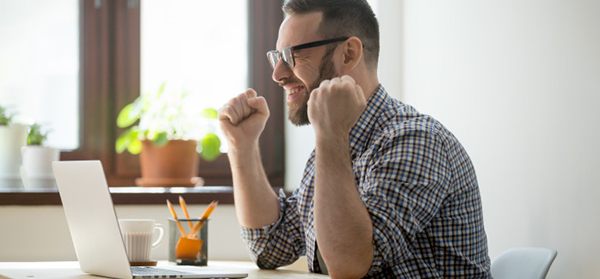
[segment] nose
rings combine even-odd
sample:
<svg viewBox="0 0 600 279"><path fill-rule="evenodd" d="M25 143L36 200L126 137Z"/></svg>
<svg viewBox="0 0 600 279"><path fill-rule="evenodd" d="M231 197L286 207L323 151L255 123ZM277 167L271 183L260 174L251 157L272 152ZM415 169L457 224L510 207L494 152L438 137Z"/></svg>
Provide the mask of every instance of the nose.
<svg viewBox="0 0 600 279"><path fill-rule="evenodd" d="M272 79L276 82L278 82L286 78L289 78L292 74L292 72L290 68L284 63L283 59L280 59L275 66L273 70Z"/></svg>

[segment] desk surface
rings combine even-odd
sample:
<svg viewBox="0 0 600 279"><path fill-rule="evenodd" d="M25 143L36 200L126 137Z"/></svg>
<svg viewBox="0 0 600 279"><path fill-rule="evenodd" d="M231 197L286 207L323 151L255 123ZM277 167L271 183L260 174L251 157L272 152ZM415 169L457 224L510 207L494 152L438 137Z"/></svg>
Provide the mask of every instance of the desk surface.
<svg viewBox="0 0 600 279"><path fill-rule="evenodd" d="M92 278L97 279L98 277L83 273L79 268L78 262L0 262L0 279L9 278L22 279L41 278L47 279L80 278ZM248 279L259 278L269 279L272 278L291 278L289 279L300 278L307 279L312 278L316 279L329 278L328 276L287 269L265 270L260 270L254 263L238 261L209 261L209 267L220 268L224 268L237 271L248 272ZM159 266L167 263L159 262Z"/></svg>

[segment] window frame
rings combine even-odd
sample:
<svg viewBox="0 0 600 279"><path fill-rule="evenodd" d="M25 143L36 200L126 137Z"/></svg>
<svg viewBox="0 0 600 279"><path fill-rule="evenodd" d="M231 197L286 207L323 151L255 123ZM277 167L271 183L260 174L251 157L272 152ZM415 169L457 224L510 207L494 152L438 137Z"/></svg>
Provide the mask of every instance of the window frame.
<svg viewBox="0 0 600 279"><path fill-rule="evenodd" d="M143 1L121 0L110 1L94 0L80 0L80 80L79 84L80 104L80 147L74 150L61 152L61 160L84 160L97 159L102 162L109 186L133 186L136 178L140 176L139 157L128 153L116 154L114 147L115 140L122 130L116 126L116 118L121 108L135 99L140 93L140 6ZM272 48L276 43L279 25L283 19L283 13L280 6L269 0L248 0L249 57L248 69L249 87L253 88L268 101L271 116L259 141L264 168L271 185L278 187L283 186L285 165L284 128L284 102L282 90L271 78L271 68L265 56L266 51ZM233 185L228 157L224 154L212 162L201 161L198 174L205 179L205 185L216 186Z"/></svg>

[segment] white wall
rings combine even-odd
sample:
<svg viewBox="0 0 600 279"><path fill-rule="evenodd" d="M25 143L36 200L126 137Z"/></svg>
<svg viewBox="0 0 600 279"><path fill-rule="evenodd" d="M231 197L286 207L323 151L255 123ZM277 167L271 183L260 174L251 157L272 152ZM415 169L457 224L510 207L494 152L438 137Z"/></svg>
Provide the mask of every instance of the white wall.
<svg viewBox="0 0 600 279"><path fill-rule="evenodd" d="M600 209L597 199L600 193L599 180L600 154L597 139L600 135L600 113L597 106L600 101L600 1L572 0L490 0L486 1L468 0L446 1L404 1L404 99L422 111L436 117L452 130L465 146L475 164L480 184L484 207L484 216L492 258L512 246L544 246L558 249L559 254L547 278L600 278L598 267L600 243L596 235L600 227L595 215Z"/></svg>
<svg viewBox="0 0 600 279"><path fill-rule="evenodd" d="M62 206L1 206L0 211L0 261L47 261L76 260L76 257ZM233 205L219 205L213 212L210 219L208 229L209 241L208 251L209 259L218 260L250 260L248 252L240 237L240 228L237 222ZM116 205L117 218L145 218L154 219L168 227L167 219L172 218L166 205L137 206L129 205ZM166 260L168 256L168 238L151 253L154 260ZM199 215L204 211L206 205L187 205L191 215L195 212Z"/></svg>

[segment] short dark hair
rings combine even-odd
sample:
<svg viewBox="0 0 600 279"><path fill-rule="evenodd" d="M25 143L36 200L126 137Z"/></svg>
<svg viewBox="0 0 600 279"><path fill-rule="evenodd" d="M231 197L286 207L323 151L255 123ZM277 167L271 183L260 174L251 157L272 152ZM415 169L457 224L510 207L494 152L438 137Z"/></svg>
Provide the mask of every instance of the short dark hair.
<svg viewBox="0 0 600 279"><path fill-rule="evenodd" d="M289 0L284 5L282 9L287 15L299 14L303 14L315 12L323 12L323 18L318 30L325 39L335 38L345 36L356 36L362 41L364 48L365 61L375 67L377 66L380 46L379 39L379 25L374 13L366 0Z"/></svg>

